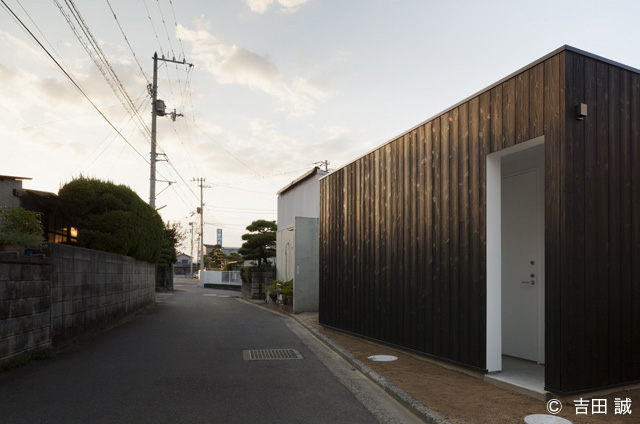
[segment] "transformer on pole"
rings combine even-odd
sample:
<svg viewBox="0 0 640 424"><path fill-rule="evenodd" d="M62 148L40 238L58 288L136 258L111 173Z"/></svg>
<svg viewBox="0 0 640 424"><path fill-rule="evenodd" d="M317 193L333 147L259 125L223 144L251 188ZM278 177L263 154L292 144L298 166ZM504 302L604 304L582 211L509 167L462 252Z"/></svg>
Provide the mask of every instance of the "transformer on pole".
<svg viewBox="0 0 640 424"><path fill-rule="evenodd" d="M151 143L150 162L150 186L149 203L155 210L156 190L156 165L157 159L156 122L157 116L167 116L165 102L157 98L157 75L158 61L170 62L179 64L183 64L193 68L194 65L183 60L178 62L174 59L168 59L163 56L160 58L155 52L153 58L153 82L149 85L148 89L152 99L151 105L152 105ZM179 116L184 116L181 114L177 114L174 108L173 112L168 114L173 121Z"/></svg>

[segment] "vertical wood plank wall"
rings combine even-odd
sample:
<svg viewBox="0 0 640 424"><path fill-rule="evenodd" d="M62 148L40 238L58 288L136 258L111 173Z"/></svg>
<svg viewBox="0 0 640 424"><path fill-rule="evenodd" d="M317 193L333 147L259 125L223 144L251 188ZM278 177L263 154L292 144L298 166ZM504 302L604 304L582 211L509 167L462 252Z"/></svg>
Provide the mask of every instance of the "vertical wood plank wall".
<svg viewBox="0 0 640 424"><path fill-rule="evenodd" d="M640 76L566 49L423 124L321 180L320 247L320 323L479 369L486 368L486 155L543 135L545 139L546 387L565 393L640 379L640 167L640 112ZM590 115L583 121L575 120L574 105L587 102Z"/></svg>
<svg viewBox="0 0 640 424"><path fill-rule="evenodd" d="M640 97L640 74L572 52L566 52L566 141L560 169L563 197L559 224L561 231L559 258L560 271L558 289L559 308L557 326L562 348L556 351L559 369L550 374L547 369L547 383L568 392L586 388L603 387L640 380ZM582 121L575 120L573 109L580 102L588 105L588 116Z"/></svg>

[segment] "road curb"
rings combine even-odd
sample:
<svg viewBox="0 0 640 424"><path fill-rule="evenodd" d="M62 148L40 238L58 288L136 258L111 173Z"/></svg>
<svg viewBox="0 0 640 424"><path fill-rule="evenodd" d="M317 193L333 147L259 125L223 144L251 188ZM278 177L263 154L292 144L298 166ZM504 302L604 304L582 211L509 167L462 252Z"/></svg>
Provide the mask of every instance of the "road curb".
<svg viewBox="0 0 640 424"><path fill-rule="evenodd" d="M429 409L403 390L354 357L347 351L338 345L332 340L321 333L314 327L295 315L288 315L309 331L320 340L350 363L378 385L384 390L403 404L416 415L427 423L432 424L449 424L451 423L435 412Z"/></svg>
<svg viewBox="0 0 640 424"><path fill-rule="evenodd" d="M361 372L407 408L418 417L429 424L452 424L443 417L428 408L404 391L368 366L357 359L347 351L341 347L332 340L321 333L314 327L300 318L293 314L289 314L263 305L256 301L251 301L240 297L237 299L261 308L278 315L293 319L310 332L318 339L341 356Z"/></svg>

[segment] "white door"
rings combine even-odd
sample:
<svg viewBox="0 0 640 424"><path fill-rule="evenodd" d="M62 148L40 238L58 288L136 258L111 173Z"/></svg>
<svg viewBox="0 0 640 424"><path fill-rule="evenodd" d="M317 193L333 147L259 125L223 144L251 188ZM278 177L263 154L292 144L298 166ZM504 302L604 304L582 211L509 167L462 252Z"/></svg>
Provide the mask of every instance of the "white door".
<svg viewBox="0 0 640 424"><path fill-rule="evenodd" d="M537 170L533 170L503 178L501 183L502 279L502 354L534 361L538 361L538 292L539 288L537 272L538 268L537 187Z"/></svg>

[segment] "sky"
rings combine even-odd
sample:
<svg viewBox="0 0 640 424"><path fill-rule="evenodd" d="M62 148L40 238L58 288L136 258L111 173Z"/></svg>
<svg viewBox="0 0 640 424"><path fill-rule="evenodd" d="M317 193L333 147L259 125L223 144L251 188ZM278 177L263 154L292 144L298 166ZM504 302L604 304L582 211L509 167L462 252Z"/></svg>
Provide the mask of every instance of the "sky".
<svg viewBox="0 0 640 424"><path fill-rule="evenodd" d="M178 118L159 117L156 125L159 153L156 206L165 221L179 222L189 235L181 251L190 254L190 221L199 226L200 188L194 179L204 178L204 243L216 244L216 229L223 229L223 247L240 247L247 225L257 219L277 220L277 191L325 159L334 170L565 44L640 69L640 24L640 2L633 0L489 0L483 1L385 0L112 0L83 2L67 0L0 0L0 174L32 178L24 182L24 188L53 192L80 175L127 185L148 202L151 109L147 86L153 77L153 54L195 65L160 62L158 69L158 96ZM11 14L12 10L45 48L40 47Z"/></svg>

